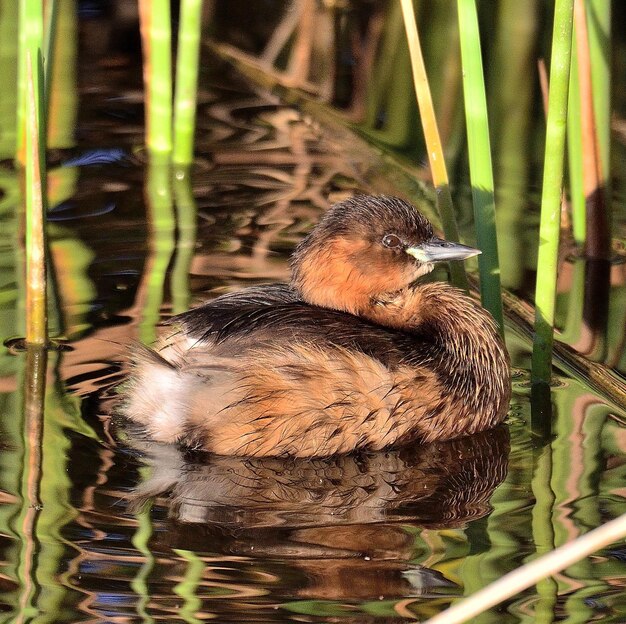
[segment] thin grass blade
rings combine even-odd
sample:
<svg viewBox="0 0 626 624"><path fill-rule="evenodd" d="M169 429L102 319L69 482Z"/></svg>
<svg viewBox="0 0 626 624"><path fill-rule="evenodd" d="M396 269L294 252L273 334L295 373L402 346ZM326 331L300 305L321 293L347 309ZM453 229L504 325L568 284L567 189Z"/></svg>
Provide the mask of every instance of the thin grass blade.
<svg viewBox="0 0 626 624"><path fill-rule="evenodd" d="M597 147L600 169L600 180L606 190L605 197L610 200L610 155L611 133L611 29L612 3L606 0L588 0L585 4L587 11L588 36L591 66L591 76L598 148Z"/></svg>
<svg viewBox="0 0 626 624"><path fill-rule="evenodd" d="M550 383L556 291L560 226L560 213L568 97L571 59L574 0L556 0L555 6L550 75L550 82L540 223L538 261L535 301L535 334L533 348L531 377L534 384Z"/></svg>
<svg viewBox="0 0 626 624"><path fill-rule="evenodd" d="M56 0L57 12L55 21L53 46L45 66L47 94L45 115L48 149L75 147L76 142L76 120L78 113L79 99L77 83L78 30L79 26L76 18L77 0Z"/></svg>
<svg viewBox="0 0 626 624"><path fill-rule="evenodd" d="M42 85L40 79L40 61L35 65L29 50L26 55L27 81L26 119L27 125L24 131L26 142L25 185L26 244L26 342L35 345L45 345L47 341L47 312L46 265L44 219L44 178L42 172L43 153L42 138L40 128L40 97Z"/></svg>
<svg viewBox="0 0 626 624"><path fill-rule="evenodd" d="M28 81L27 72L27 51L33 60L33 66L43 47L43 2L20 0L19 5L19 26L18 39L19 43L18 56L18 83L17 116L16 159L19 164L24 165L26 160L26 142L25 131L28 125L27 116ZM42 124L39 118L37 123Z"/></svg>
<svg viewBox="0 0 626 624"><path fill-rule="evenodd" d="M401 0L401 5L410 53L414 85L426 144L433 182L436 191L437 203L445 236L452 241L460 241L449 185L449 181L444 158L443 151L421 49L418 30L412 0ZM460 263L451 263L452 281L457 285L467 289L468 283L464 268Z"/></svg>
<svg viewBox="0 0 626 624"><path fill-rule="evenodd" d="M143 69L144 75L146 131L146 146L152 153L170 154L172 150L172 88L171 27L170 4L169 0L139 0L141 34L144 59Z"/></svg>
<svg viewBox="0 0 626 624"><path fill-rule="evenodd" d="M44 18L43 47L44 53L44 94L45 110L46 120L49 116L49 111L51 94L54 63L55 40L57 28L58 14L58 6L59 0L49 0L45 3Z"/></svg>
<svg viewBox="0 0 626 624"><path fill-rule="evenodd" d="M585 253L588 258L609 260L610 254L610 227L604 187L602 166L599 158L592 83L592 72L586 13L583 0L575 0L575 37L580 95L580 124L582 135L582 150L583 180L586 210L586 224Z"/></svg>
<svg viewBox="0 0 626 624"><path fill-rule="evenodd" d="M181 166L193 163L194 133L195 127L198 73L199 69L199 51L201 24L202 0L183 0L181 4L176 73L176 84L174 106L174 141L173 162Z"/></svg>
<svg viewBox="0 0 626 624"><path fill-rule="evenodd" d="M466 122L475 227L478 247L483 253L478 257L480 273L480 287L482 304L492 314L502 331L503 319L496 225L493 172L480 38L475 0L458 0L458 12Z"/></svg>
<svg viewBox="0 0 626 624"><path fill-rule="evenodd" d="M576 54L572 54L571 61L567 130L567 144L569 179L569 191L571 207L572 225L572 233L576 244L583 247L586 236L586 211L585 192L583 182L584 177L583 160L583 150L582 131L580 126L581 114L581 101L578 60Z"/></svg>

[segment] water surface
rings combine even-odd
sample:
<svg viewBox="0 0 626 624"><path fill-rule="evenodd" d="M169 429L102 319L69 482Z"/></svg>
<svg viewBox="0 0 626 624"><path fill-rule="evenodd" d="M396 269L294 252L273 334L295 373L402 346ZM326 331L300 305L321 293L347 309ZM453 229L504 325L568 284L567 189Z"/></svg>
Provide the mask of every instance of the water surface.
<svg viewBox="0 0 626 624"><path fill-rule="evenodd" d="M342 139L270 94L247 84L213 59L202 77L198 126L198 158L190 178L180 175L173 185L162 166L149 166L142 150L142 111L139 69L122 54L113 59L86 59L79 72L74 146L61 146L51 154L51 208L49 216L54 301L50 312L53 329L64 349L48 353L47 363L35 360L18 350L5 348L0 357L0 622L75 622L406 622L427 618L534 557L570 540L625 511L626 434L624 413L579 380L557 376L551 397L551 436L532 435L527 342L510 329L506 335L514 366L514 393L506 426L468 439L385 452L312 460L209 457L145 441L128 426L110 419L115 384L124 379L129 344L154 340L158 320L223 292L288 277L287 255L331 203L357 191L375 191ZM615 545L477 618L475 622L626 622L626 548ZM1 169L4 198L0 215L0 309L3 339L22 335L23 306L17 212L14 204L16 176L8 164ZM38 396L32 373L39 370L46 378L43 423L36 418ZM608 352L620 354L613 339Z"/></svg>

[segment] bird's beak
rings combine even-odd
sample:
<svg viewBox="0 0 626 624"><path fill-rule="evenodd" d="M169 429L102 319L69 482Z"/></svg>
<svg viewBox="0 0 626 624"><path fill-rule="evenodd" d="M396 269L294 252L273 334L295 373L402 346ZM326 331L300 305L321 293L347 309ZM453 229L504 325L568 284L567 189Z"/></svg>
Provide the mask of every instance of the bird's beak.
<svg viewBox="0 0 626 624"><path fill-rule="evenodd" d="M405 248L405 252L415 258L422 263L433 263L454 260L463 260L476 255L481 254L481 250L457 243L451 242L435 237L418 245Z"/></svg>

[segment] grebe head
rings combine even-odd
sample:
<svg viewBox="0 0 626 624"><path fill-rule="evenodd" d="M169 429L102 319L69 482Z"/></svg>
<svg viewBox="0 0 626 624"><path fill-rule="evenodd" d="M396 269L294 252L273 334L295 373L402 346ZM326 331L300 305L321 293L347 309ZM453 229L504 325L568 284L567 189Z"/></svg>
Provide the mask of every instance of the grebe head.
<svg viewBox="0 0 626 624"><path fill-rule="evenodd" d="M447 242L435 236L430 222L410 204L398 198L383 196L356 196L337 204L328 211L317 226L297 248L292 259L292 283L306 302L320 306L360 314L386 294L402 290L420 277L432 271L434 263L451 260L461 260L479 254L479 250L456 243Z"/></svg>

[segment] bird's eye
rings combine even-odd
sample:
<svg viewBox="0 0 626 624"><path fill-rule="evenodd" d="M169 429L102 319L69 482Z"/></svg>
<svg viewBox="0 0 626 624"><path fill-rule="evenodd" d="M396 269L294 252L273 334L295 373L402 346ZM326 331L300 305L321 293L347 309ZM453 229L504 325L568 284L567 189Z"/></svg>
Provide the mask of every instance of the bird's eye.
<svg viewBox="0 0 626 624"><path fill-rule="evenodd" d="M382 242L383 245L388 248L394 248L401 247L402 243L401 239L397 236L393 234L388 234L383 237Z"/></svg>

